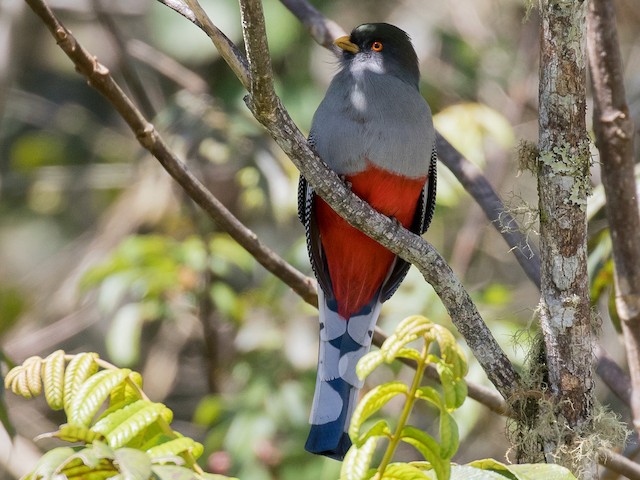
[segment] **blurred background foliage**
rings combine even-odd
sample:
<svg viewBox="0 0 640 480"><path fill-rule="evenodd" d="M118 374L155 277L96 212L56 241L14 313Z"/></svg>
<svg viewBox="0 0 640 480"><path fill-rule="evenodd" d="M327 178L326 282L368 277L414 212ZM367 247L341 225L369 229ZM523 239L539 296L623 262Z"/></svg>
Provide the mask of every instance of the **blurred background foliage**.
<svg viewBox="0 0 640 480"><path fill-rule="evenodd" d="M96 351L114 363L142 371L150 398L167 403L176 413L177 429L205 443L204 468L246 479L336 479L340 464L303 452L315 373L317 324L314 310L269 274L197 209L141 147L110 106L81 79L28 7L18 0L0 0L0 334L3 374L10 363L60 348L70 352ZM50 1L80 42L104 63L179 154L213 193L266 243L296 267L310 274L302 228L295 217L297 171L250 116L242 101L244 92L204 34L189 22L155 1ZM388 21L410 33L421 61L423 95L430 101L438 129L469 159L480 166L536 244L536 179L519 170L514 147L519 140L537 140L538 20L520 0L384 1L349 2L316 0L313 4L348 30L365 21ZM517 365L521 367L534 326L538 292L526 278L497 232L445 167L439 166L438 208L427 238L444 254L471 293L494 334ZM279 95L297 123L305 131L337 65L330 53L314 43L296 19L276 0L264 0L268 31ZM0 432L0 478L12 478L28 470L48 442L31 443L33 436L52 429L57 418L40 404L6 397L10 419L18 434L12 447L5 432ZM589 208L594 305L603 315L601 342L615 359L622 361L615 325L609 318L612 270L596 155L594 151L594 196ZM504 420L469 399L457 415L463 441L455 462L492 456L502 461L507 449ZM433 290L412 270L398 293L385 305L380 325L388 332L406 315L421 314L450 327L451 323ZM629 103L637 126L640 121L640 6L636 0L616 0ZM235 43L242 43L236 0L202 1L212 19ZM378 381L411 375L397 365L376 373ZM627 418L624 407L602 387L599 398ZM435 414L423 406L416 423L430 429ZM486 382L485 376L470 356L470 380Z"/></svg>

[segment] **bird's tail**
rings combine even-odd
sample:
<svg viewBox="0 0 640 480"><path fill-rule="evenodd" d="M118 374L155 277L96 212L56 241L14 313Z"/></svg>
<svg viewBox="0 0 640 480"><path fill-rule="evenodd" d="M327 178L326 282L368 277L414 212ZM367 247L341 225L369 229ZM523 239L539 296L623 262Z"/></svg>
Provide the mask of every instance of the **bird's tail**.
<svg viewBox="0 0 640 480"><path fill-rule="evenodd" d="M358 314L353 316L347 321L325 303L323 292L319 288L320 322L320 347L316 385L310 419L311 428L305 447L307 451L339 460L343 459L351 444L348 434L349 423L357 401L358 392L362 385L356 374L356 363L369 351L377 318L380 312L381 304L377 297Z"/></svg>

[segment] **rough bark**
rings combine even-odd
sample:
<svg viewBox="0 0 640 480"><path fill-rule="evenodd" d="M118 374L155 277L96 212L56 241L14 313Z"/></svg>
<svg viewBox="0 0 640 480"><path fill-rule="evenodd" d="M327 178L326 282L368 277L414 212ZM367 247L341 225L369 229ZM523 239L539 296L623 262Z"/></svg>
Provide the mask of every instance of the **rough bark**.
<svg viewBox="0 0 640 480"><path fill-rule="evenodd" d="M543 439L548 459L553 460L552 453L579 441L579 433L588 426L593 400L592 360L593 356L591 318L587 269L586 220L586 201L589 190L589 143L586 128L586 0L541 0L540 9L542 24L539 99L539 148L538 183L540 218L541 292L540 315L546 350L549 386L560 424L566 422L567 430L561 439ZM594 459L585 459L578 467L589 477Z"/></svg>

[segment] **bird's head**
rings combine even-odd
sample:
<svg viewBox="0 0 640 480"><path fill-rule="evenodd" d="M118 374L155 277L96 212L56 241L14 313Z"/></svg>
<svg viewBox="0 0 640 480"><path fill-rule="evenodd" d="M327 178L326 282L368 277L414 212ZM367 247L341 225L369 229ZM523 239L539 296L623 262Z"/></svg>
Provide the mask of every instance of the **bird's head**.
<svg viewBox="0 0 640 480"><path fill-rule="evenodd" d="M392 25L385 23L368 23L356 27L349 36L340 37L333 42L342 50L341 61L345 66L382 73L395 75L404 81L411 83L417 87L419 82L419 69L417 56L407 33Z"/></svg>

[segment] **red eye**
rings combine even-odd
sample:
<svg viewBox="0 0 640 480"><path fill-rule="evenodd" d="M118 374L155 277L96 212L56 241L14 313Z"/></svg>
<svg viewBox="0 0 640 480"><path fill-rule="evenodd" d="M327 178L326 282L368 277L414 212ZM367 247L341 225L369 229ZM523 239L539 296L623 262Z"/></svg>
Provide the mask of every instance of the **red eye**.
<svg viewBox="0 0 640 480"><path fill-rule="evenodd" d="M382 51L383 47L383 45L382 43L378 41L374 41L371 46L371 49L374 51L378 52Z"/></svg>

